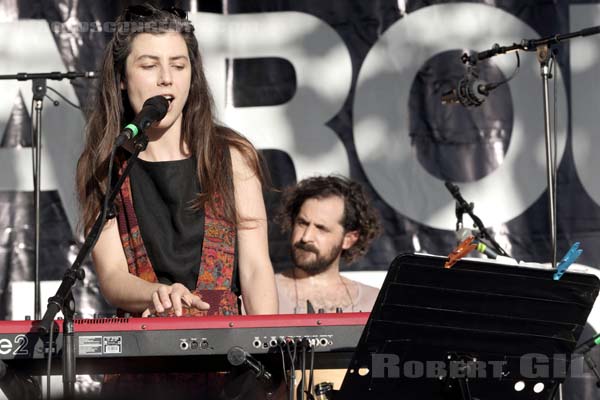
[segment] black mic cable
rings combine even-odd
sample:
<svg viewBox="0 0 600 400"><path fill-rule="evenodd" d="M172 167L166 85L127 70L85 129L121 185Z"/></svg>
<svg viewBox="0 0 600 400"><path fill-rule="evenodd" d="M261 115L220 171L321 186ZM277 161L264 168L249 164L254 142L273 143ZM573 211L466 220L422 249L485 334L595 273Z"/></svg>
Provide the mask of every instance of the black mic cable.
<svg viewBox="0 0 600 400"><path fill-rule="evenodd" d="M584 353L589 351L593 348L598 345L600 345L600 333L587 340L576 348L573 352L576 353Z"/></svg>
<svg viewBox="0 0 600 400"><path fill-rule="evenodd" d="M290 367L289 394L289 398L292 399L294 398L295 378L295 370L296 354L297 348L294 341L290 338L286 338L285 341L286 348L290 359ZM294 348L293 357L290 348L290 344L294 344Z"/></svg>
<svg viewBox="0 0 600 400"><path fill-rule="evenodd" d="M314 362L315 348L314 343L311 342L309 345L311 357L310 362L309 383L308 381L309 395L312 395L314 390L313 384L314 382Z"/></svg>

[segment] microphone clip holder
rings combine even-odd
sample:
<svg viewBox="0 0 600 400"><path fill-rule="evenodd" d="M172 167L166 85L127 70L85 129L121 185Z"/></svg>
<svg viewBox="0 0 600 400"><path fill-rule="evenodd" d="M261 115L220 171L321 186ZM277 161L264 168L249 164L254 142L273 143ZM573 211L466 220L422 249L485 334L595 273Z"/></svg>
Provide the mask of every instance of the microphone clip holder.
<svg viewBox="0 0 600 400"><path fill-rule="evenodd" d="M459 230L462 223L463 214L466 213L470 216L475 226L479 231L479 235L483 238L489 241L493 248L501 255L510 257L494 239L489 233L482 221L474 212L474 203L468 203L462 196L458 186L446 180L445 186L456 201L457 231Z"/></svg>
<svg viewBox="0 0 600 400"><path fill-rule="evenodd" d="M469 203L456 201L455 206L455 213L457 221L456 224L456 231L458 231L463 228L463 217L465 213L472 213L474 208L474 204L473 202Z"/></svg>

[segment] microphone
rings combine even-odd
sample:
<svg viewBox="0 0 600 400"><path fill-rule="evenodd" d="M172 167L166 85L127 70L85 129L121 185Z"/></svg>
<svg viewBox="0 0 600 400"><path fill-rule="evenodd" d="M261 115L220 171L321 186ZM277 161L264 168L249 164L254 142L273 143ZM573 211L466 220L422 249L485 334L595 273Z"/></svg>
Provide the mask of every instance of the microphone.
<svg viewBox="0 0 600 400"><path fill-rule="evenodd" d="M500 256L486 244L477 238L470 229L462 228L456 231L456 237L459 242L461 242L469 236L474 236L475 238L472 243L477 245L475 250L485 255L491 259L495 259Z"/></svg>
<svg viewBox="0 0 600 400"><path fill-rule="evenodd" d="M474 242L478 245L475 249L475 250L485 255L489 258L492 259L496 259L499 255L484 243L481 241L476 239Z"/></svg>
<svg viewBox="0 0 600 400"><path fill-rule="evenodd" d="M144 132L151 124L164 118L167 113L169 106L169 101L164 97L159 95L148 99L145 101L141 110L136 116L132 122L126 126L117 138L115 142L115 146L120 146L130 139Z"/></svg>
<svg viewBox="0 0 600 400"><path fill-rule="evenodd" d="M470 72L458 82L457 87L443 94L441 98L442 104L454 104L459 103L466 107L476 107L481 105L492 90L499 86L495 83L488 84L482 80L479 79L476 74Z"/></svg>
<svg viewBox="0 0 600 400"><path fill-rule="evenodd" d="M272 377L270 373L266 371L264 365L257 360L242 348L238 346L233 346L235 347L230 348L227 354L227 358L230 364L234 366L239 366L243 365L251 369L255 373L257 380L261 381L265 384L272 385Z"/></svg>

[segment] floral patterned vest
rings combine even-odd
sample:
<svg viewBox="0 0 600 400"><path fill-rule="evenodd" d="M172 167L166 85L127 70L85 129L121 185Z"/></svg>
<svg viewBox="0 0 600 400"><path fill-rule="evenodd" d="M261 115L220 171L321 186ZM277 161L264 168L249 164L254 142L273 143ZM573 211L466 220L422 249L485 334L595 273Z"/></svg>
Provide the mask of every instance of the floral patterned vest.
<svg viewBox="0 0 600 400"><path fill-rule="evenodd" d="M204 237L202 247L201 260L196 288L192 293L200 296L203 301L210 304L210 310L203 311L193 308L184 308L184 316L223 315L230 315L239 314L238 297L231 289L233 276L235 256L236 230L234 225L226 221L223 217L223 205L221 199L217 197L214 208L209 206L205 207ZM127 176L120 190L117 202L117 218L119 233L127 261L129 272L149 282L157 283L158 279L146 251L141 235L133 204L130 180ZM119 171L120 175L126 166L126 161L122 161Z"/></svg>

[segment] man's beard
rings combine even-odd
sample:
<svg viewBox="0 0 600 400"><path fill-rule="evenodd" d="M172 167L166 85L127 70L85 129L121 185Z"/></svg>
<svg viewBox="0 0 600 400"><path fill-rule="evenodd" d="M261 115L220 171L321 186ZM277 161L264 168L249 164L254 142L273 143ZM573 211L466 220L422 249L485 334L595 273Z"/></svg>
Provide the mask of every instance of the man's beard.
<svg viewBox="0 0 600 400"><path fill-rule="evenodd" d="M332 248L330 252L324 255L320 255L317 249L310 245L298 242L292 246L292 257L295 267L296 267L311 275L316 275L328 269L328 268L342 252L342 242ZM316 255L315 259L311 261L301 259L300 252L311 252Z"/></svg>

